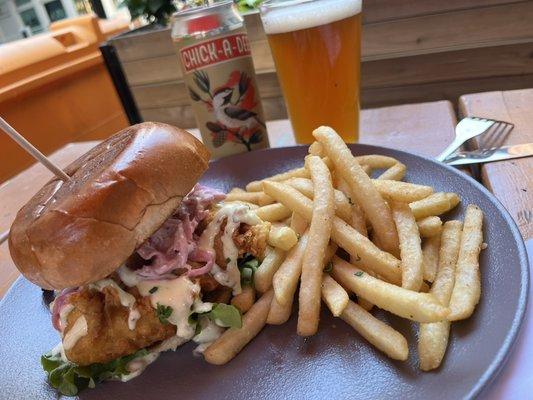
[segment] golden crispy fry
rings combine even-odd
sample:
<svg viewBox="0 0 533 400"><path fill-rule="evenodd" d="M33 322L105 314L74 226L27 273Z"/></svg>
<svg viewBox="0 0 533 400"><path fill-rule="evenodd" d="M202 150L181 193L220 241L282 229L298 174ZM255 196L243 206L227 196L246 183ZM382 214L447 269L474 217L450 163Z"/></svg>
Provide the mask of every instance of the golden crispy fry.
<svg viewBox="0 0 533 400"><path fill-rule="evenodd" d="M285 226L272 226L269 234L268 241L269 245L280 249L286 251L290 250L298 241L297 235L294 230L289 227Z"/></svg>
<svg viewBox="0 0 533 400"><path fill-rule="evenodd" d="M448 306L455 280L455 267L457 262L460 244L462 225L461 221L449 221L444 224L442 232L438 272L430 291L442 304ZM426 371L434 369L439 367L445 354L448 343L450 323L448 320L429 324L424 323L420 325L418 349L421 369Z"/></svg>
<svg viewBox="0 0 533 400"><path fill-rule="evenodd" d="M401 181L404 177L407 169L405 165L403 164L398 162L398 163L390 167L377 178L379 180L388 180Z"/></svg>
<svg viewBox="0 0 533 400"><path fill-rule="evenodd" d="M453 220L445 223L442 231L437 274L430 291L443 305L449 305L452 292L454 287L455 281L456 266L458 258L462 234L462 222Z"/></svg>
<svg viewBox="0 0 533 400"><path fill-rule="evenodd" d="M459 197L454 193L448 193L438 192L423 199L409 204L417 220L428 217L442 214L454 208L460 201Z"/></svg>
<svg viewBox="0 0 533 400"><path fill-rule="evenodd" d="M255 301L255 290L253 286L248 285L242 287L242 292L231 299L231 305L235 306L242 313L246 313L253 305Z"/></svg>
<svg viewBox="0 0 533 400"><path fill-rule="evenodd" d="M305 164L310 171L313 185L314 195L312 216L308 234L309 236L308 243L303 257L301 279L299 294L299 307L297 333L301 336L309 336L315 334L318 328L321 300L320 300L322 273L324 266L323 258L330 239L333 219L335 215L334 192L330 171L319 156L307 156Z"/></svg>
<svg viewBox="0 0 533 400"><path fill-rule="evenodd" d="M337 317L340 316L348 304L349 298L347 293L332 277L327 274L323 274L322 283L322 298L330 310L333 315Z"/></svg>
<svg viewBox="0 0 533 400"><path fill-rule="evenodd" d="M400 262L394 256L381 250L367 238L359 233L353 228L341 219L337 217L333 219L332 240L345 250L357 260L359 265L373 271L392 283L400 284L401 280ZM264 189L268 194L294 211L299 213L309 221L312 215L312 201L295 189L285 184L276 182L263 182Z"/></svg>
<svg viewBox="0 0 533 400"><path fill-rule="evenodd" d="M212 364L219 365L225 364L235 357L261 330L265 324L270 310L270 306L273 296L273 291L271 290L261 297L243 317L241 328L232 328L228 329L214 342L204 351L204 357L206 361Z"/></svg>
<svg viewBox="0 0 533 400"><path fill-rule="evenodd" d="M389 168L400 162L394 158L386 156L380 155L364 155L362 156L356 156L355 158L357 162L361 165L368 165L372 169L384 169Z"/></svg>
<svg viewBox="0 0 533 400"><path fill-rule="evenodd" d="M371 181L380 194L392 200L400 202L406 202L408 203L423 199L433 193L433 188L429 186L415 184L392 180L385 180L375 179Z"/></svg>
<svg viewBox="0 0 533 400"><path fill-rule="evenodd" d="M338 216L350 224L351 218L351 207L348 198L340 191L334 189L334 195L335 211ZM313 199L313 184L310 179L300 178L293 178L284 182L285 183L293 187L298 190L306 196L311 199Z"/></svg>
<svg viewBox="0 0 533 400"><path fill-rule="evenodd" d="M447 316L449 312L448 308L441 305L439 301L431 294L415 292L380 280L373 277L356 267L337 257L333 258L333 269L331 273L332 277L342 285L347 287L357 295L373 303L377 306L401 317L415 321L422 322L436 322L444 320Z"/></svg>
<svg viewBox="0 0 533 400"><path fill-rule="evenodd" d="M425 218L424 218L417 221L419 231L421 236L426 238L434 236L440 234L442 230L442 220L437 216L430 216Z"/></svg>
<svg viewBox="0 0 533 400"><path fill-rule="evenodd" d="M439 234L426 239L425 239L422 245L423 263L423 270L424 280L429 282L433 282L436 276L437 270L438 268L439 252L441 237L440 233Z"/></svg>
<svg viewBox="0 0 533 400"><path fill-rule="evenodd" d="M260 206L271 204L274 202L273 199L262 192L255 192L251 193L247 192L242 192L238 191L240 192L228 193L225 200L226 202L239 201L251 203L256 204Z"/></svg>
<svg viewBox="0 0 533 400"><path fill-rule="evenodd" d="M399 248L398 238L391 212L387 204L373 185L369 177L361 168L359 164L354 158L346 144L334 130L328 127L321 127L314 130L313 134L316 139L323 144L326 153L335 166L335 170L349 185L357 203L361 206L371 223L383 249L397 255Z"/></svg>
<svg viewBox="0 0 533 400"><path fill-rule="evenodd" d="M421 242L417 224L408 204L391 201L390 203L394 220L396 225L400 242L400 246L402 273L402 287L410 290L419 291L422 283L423 277L422 257Z"/></svg>
<svg viewBox="0 0 533 400"><path fill-rule="evenodd" d="M358 204L354 202L350 187L343 178L337 177L337 189L341 191L348 199L348 200L351 205L351 221L346 221L356 230L361 234L366 237L368 236L365 216L361 208Z"/></svg>
<svg viewBox="0 0 533 400"><path fill-rule="evenodd" d="M469 317L473 312L475 307L479 301L481 293L481 287L479 265L479 255L482 247L483 239L482 227L483 217L483 213L477 206L470 204L467 208L465 216L455 277L455 285L451 296L450 305L451 312L447 320L454 321L464 319Z"/></svg>
<svg viewBox="0 0 533 400"><path fill-rule="evenodd" d="M273 248L275 249L270 249L257 270L254 275L254 285L256 289L260 293L264 293L269 290L272 284L272 280L273 276L276 272L283 261L285 257L285 251L277 248Z"/></svg>
<svg viewBox="0 0 533 400"><path fill-rule="evenodd" d="M321 157L323 156L323 148L322 144L316 141L309 146L308 152L309 154Z"/></svg>
<svg viewBox="0 0 533 400"><path fill-rule="evenodd" d="M297 234L298 235L303 235L306 230L308 226L307 220L299 214L296 212L292 212L292 214L290 226Z"/></svg>
<svg viewBox="0 0 533 400"><path fill-rule="evenodd" d="M269 313L267 319L267 324L274 325L280 325L286 322L290 318L292 311L293 300L284 305L280 305L274 295L271 305Z"/></svg>
<svg viewBox="0 0 533 400"><path fill-rule="evenodd" d="M405 361L408 356L408 347L407 340L397 331L388 325L378 319L354 302L349 301L341 316L342 319L354 328L357 332L378 349L386 354L393 359Z"/></svg>
<svg viewBox="0 0 533 400"><path fill-rule="evenodd" d="M285 259L273 277L273 282L272 282L276 298L279 303L284 306L293 301L294 294L296 290L301 273L303 256L308 242L308 236L306 232L301 236L297 245L289 251Z"/></svg>
<svg viewBox="0 0 533 400"><path fill-rule="evenodd" d="M279 221L283 220L291 216L292 212L286 207L282 204L278 203L267 205L256 209L255 211L257 215L261 220L266 221L272 222Z"/></svg>

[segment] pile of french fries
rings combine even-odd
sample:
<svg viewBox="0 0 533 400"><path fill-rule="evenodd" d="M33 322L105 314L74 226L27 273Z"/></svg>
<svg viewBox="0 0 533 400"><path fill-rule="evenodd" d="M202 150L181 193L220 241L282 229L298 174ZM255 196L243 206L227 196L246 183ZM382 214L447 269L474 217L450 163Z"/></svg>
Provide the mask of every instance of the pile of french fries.
<svg viewBox="0 0 533 400"><path fill-rule="evenodd" d="M297 334L303 336L315 335L318 329L322 300L333 315L342 319L370 343L393 359L406 360L409 352L407 341L403 335L371 314L374 306L419 324L418 349L420 369L428 371L439 367L446 351L451 322L468 318L473 312L481 296L479 255L483 245L482 227L483 213L476 205L467 205L464 221L452 220L443 222L439 216L454 208L461 201L456 193L435 192L431 186L403 182L407 167L394 158L378 155L353 156L348 147L334 130L328 127L320 127L313 132L316 142L311 145L303 167L247 184L246 189L233 189L225 200L251 203L260 219L273 223L269 238L270 250L254 275L254 284L244 288L243 292L232 301L244 313L242 329L230 328L204 352L205 359L210 363L223 364L229 361L268 324L281 324L289 320L298 288L298 313ZM370 178L379 170L385 170L376 179Z"/></svg>

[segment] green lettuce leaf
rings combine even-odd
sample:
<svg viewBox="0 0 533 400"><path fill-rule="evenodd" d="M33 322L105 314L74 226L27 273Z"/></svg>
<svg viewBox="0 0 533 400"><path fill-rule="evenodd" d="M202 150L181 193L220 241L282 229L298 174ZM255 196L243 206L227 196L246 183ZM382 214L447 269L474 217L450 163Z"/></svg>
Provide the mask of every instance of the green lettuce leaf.
<svg viewBox="0 0 533 400"><path fill-rule="evenodd" d="M60 355L49 352L41 357L41 364L44 370L47 374L50 385L56 389L62 394L68 396L74 396L87 387L94 388L95 384L111 378L115 378L119 379L124 376L129 374L127 366L132 360L142 357L148 354L147 349L142 349L133 354L118 358L105 364L96 363L91 365L82 367L72 363L63 361Z"/></svg>

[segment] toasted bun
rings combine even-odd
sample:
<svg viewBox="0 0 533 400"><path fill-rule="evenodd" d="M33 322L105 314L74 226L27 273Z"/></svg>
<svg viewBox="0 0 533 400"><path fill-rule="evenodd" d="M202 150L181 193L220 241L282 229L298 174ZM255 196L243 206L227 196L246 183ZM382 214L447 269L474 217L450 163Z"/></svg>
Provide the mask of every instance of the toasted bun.
<svg viewBox="0 0 533 400"><path fill-rule="evenodd" d="M172 213L208 167L209 153L205 146L187 131L164 124L147 122L124 129L98 145L67 167L64 171L73 179L64 183L57 179L51 180L19 211L10 231L9 244L11 255L17 267L27 279L46 289L59 289L84 285L104 278L117 269Z"/></svg>

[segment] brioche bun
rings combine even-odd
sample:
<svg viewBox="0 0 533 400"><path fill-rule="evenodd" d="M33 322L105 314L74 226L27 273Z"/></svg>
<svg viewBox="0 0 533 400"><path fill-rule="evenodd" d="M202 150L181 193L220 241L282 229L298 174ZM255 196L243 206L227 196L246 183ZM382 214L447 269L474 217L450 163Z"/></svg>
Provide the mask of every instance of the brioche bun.
<svg viewBox="0 0 533 400"><path fill-rule="evenodd" d="M163 123L146 122L124 129L98 145L69 165L64 171L72 178L67 183L55 178L48 182L18 213L10 231L9 246L12 258L20 272L29 280L45 289L58 289L81 286L104 278L113 272L170 216L208 167L209 153L205 146L187 131Z"/></svg>

